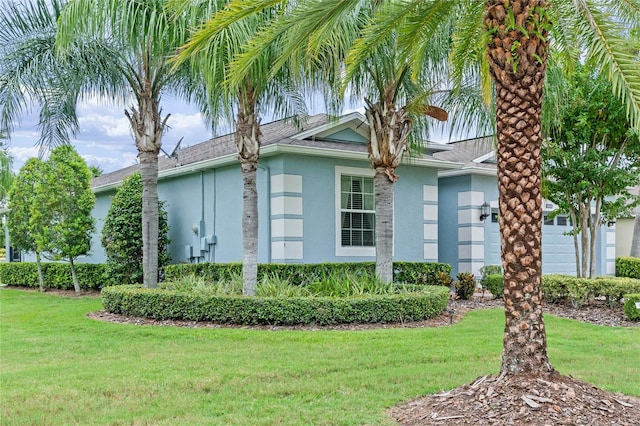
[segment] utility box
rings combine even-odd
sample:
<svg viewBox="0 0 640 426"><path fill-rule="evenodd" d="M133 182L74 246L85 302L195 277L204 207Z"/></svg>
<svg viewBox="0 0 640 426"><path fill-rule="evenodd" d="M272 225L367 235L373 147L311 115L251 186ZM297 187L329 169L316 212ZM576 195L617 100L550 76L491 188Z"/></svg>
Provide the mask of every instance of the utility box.
<svg viewBox="0 0 640 426"><path fill-rule="evenodd" d="M206 237L202 237L201 239L200 237L200 250L205 252L209 251L209 249L208 242Z"/></svg>

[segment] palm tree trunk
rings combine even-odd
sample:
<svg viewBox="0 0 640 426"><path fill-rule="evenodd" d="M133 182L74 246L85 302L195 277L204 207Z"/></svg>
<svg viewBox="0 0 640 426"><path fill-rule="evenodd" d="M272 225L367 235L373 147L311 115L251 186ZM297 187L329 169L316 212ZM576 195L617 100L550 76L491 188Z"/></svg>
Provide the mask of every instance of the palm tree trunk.
<svg viewBox="0 0 640 426"><path fill-rule="evenodd" d="M36 258L37 270L38 274L39 288L40 292L44 292L44 284L42 267L41 260L41 255L39 251L35 251Z"/></svg>
<svg viewBox="0 0 640 426"><path fill-rule="evenodd" d="M257 165L253 163L241 163L243 182L243 213L242 224L243 246L243 294L248 295L255 295L257 283L257 255L258 233L258 212L257 199L258 199L256 178L257 176Z"/></svg>
<svg viewBox="0 0 640 426"><path fill-rule="evenodd" d="M139 154L140 162L140 171L142 183L142 225L143 259L143 285L147 288L153 288L157 287L158 273L158 243L159 229L158 206L157 180L158 174L158 157L157 153L149 152L142 152Z"/></svg>
<svg viewBox="0 0 640 426"><path fill-rule="evenodd" d="M73 260L73 257L70 257L69 259L72 278L74 289L76 294L79 295L81 291L78 279L77 274Z"/></svg>
<svg viewBox="0 0 640 426"><path fill-rule="evenodd" d="M491 73L496 86L498 154L498 177L502 264L504 272L505 323L502 362L502 374L535 373L550 373L554 371L548 358L542 307L541 275L542 267L541 244L542 210L541 183L541 126L540 117L548 44L547 38L539 38L530 28L528 36L515 29L509 29L509 13L518 24L528 26L529 16L539 17L535 7L547 8L545 0L488 0L484 26L494 35L487 47ZM539 28L543 37L547 36L545 29Z"/></svg>
<svg viewBox="0 0 640 426"><path fill-rule="evenodd" d="M142 229L143 251L143 285L147 288L157 288L158 276L158 250L159 228L157 181L158 175L158 154L161 147L162 137L169 115L161 119L161 111L159 107L159 99L153 95L148 83L145 92L138 97L139 109L132 108L125 113L131 124L139 154L141 179L142 183Z"/></svg>
<svg viewBox="0 0 640 426"><path fill-rule="evenodd" d="M392 258L393 250L393 211L394 183L385 173L386 168L377 168L374 178L375 204L376 213L375 220L376 265L375 272L377 277L384 283L389 283L393 281L393 262Z"/></svg>
<svg viewBox="0 0 640 426"><path fill-rule="evenodd" d="M632 241L630 255L632 257L636 257L640 258L640 207L637 207L636 209L634 225ZM638 195L640 198L640 185L638 191Z"/></svg>
<svg viewBox="0 0 640 426"><path fill-rule="evenodd" d="M411 122L404 108L396 109L393 97L395 87L391 85L385 89L385 99L380 103L373 103L365 98L366 105L365 112L369 126L370 134L368 145L368 155L372 166L376 172L374 178L376 221L375 225L376 255L375 275L385 283L392 283L393 277L392 255L393 249L393 198L394 184L399 178L394 172L398 166L405 151L408 137L411 127Z"/></svg>
<svg viewBox="0 0 640 426"><path fill-rule="evenodd" d="M243 181L243 217L242 221L243 249L243 295L255 295L257 282L258 217L257 168L259 157L261 132L256 110L255 91L250 87L238 93L239 104L236 127L235 141L241 166Z"/></svg>

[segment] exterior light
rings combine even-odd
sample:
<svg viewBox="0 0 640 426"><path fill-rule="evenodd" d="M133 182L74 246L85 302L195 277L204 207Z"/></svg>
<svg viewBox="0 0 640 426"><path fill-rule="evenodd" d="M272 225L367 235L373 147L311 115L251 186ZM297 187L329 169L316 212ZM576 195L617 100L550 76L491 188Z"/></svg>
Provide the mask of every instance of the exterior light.
<svg viewBox="0 0 640 426"><path fill-rule="evenodd" d="M483 221L488 217L490 216L491 212L491 208L489 204L485 201L480 207L481 214L480 215L480 220Z"/></svg>
<svg viewBox="0 0 640 426"><path fill-rule="evenodd" d="M451 308L448 313L449 313L450 319L450 324L454 323L453 322L454 314L455 314L455 310L452 308Z"/></svg>

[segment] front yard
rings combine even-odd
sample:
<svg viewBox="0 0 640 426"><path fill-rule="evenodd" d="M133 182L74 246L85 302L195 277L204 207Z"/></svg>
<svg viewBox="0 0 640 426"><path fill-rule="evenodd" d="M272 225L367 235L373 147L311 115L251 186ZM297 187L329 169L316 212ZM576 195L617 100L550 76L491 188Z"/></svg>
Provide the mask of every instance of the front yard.
<svg viewBox="0 0 640 426"><path fill-rule="evenodd" d="M310 331L273 331L242 328L181 328L105 323L86 318L87 313L103 309L99 298L70 298L2 288L0 292L0 424L142 424L329 425L392 424L384 410L409 399L459 386L480 376L499 372L504 313L499 309L472 311L460 323L440 328L397 328L349 331L324 330ZM552 363L561 372L611 391L640 396L640 370L637 363L640 350L640 327L603 327L547 316L548 345Z"/></svg>

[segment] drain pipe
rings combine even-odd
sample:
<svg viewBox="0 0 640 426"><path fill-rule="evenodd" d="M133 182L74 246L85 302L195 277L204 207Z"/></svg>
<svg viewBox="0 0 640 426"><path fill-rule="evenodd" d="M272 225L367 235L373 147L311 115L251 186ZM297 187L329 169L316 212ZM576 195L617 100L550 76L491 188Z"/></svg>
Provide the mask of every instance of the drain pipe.
<svg viewBox="0 0 640 426"><path fill-rule="evenodd" d="M267 201L267 242L268 240L267 248L267 263L271 263L272 259L271 246L272 242L271 233L271 184L270 179L271 175L269 166L264 166L258 163L258 168L264 170L267 175L267 195L266 193Z"/></svg>
<svg viewBox="0 0 640 426"><path fill-rule="evenodd" d="M213 207L212 232L211 234L215 240L217 239L216 234L216 202L217 198L216 177L216 168L212 169L213 175L212 173L213 187ZM215 264L215 256L216 244L210 244L209 249L209 261Z"/></svg>

